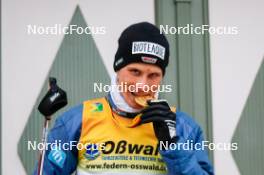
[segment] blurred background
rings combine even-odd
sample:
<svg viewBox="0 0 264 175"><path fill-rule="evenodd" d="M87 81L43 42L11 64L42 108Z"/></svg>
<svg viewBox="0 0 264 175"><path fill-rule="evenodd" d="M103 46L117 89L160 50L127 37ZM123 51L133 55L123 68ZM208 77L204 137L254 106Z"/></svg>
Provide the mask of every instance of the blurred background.
<svg viewBox="0 0 264 175"><path fill-rule="evenodd" d="M38 151L28 150L28 141L40 141L43 122L43 118L36 109L39 102L47 90L47 77L52 76L57 78L58 84L68 92L69 105L53 117L53 121L61 113L87 99L104 96L104 93L94 93L94 83L110 84L110 78L114 72L112 66L119 36L126 27L136 22L147 21L155 24L172 27L183 26L190 24L194 26L209 25L213 27L232 28L237 32L227 32L223 34L180 34L170 33L166 34L170 44L171 53L169 66L165 76L164 84L171 84L174 91L160 95L168 100L171 104L193 116L203 128L206 140L216 143L238 143L238 151L226 151L220 150L210 151L210 157L214 164L216 175L260 175L264 173L264 131L263 127L264 123L264 65L263 61L264 51L264 21L264 1L260 0L245 1L231 0L212 1L204 0L72 0L29 0L25 1L11 0L1 0L1 161L0 174L9 174L16 175L31 174L38 156ZM76 31L71 34L49 33L42 32L43 28L49 27L77 25L84 28L90 26L90 34L80 34ZM36 26L42 28L36 35L28 31L29 26Z"/></svg>

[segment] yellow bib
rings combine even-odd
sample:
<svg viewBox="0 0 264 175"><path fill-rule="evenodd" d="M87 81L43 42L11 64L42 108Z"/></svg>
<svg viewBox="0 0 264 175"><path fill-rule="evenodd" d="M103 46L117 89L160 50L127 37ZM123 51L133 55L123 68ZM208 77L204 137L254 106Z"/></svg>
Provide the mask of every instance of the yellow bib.
<svg viewBox="0 0 264 175"><path fill-rule="evenodd" d="M162 160L157 148L158 140L156 139L152 123L143 124L134 128L129 128L128 126L132 121L132 119L125 118L113 113L106 99L104 98L95 99L84 102L81 134L79 142L78 163L78 167L77 171L79 175L98 174L140 174L144 175L159 174L166 174L166 165Z"/></svg>

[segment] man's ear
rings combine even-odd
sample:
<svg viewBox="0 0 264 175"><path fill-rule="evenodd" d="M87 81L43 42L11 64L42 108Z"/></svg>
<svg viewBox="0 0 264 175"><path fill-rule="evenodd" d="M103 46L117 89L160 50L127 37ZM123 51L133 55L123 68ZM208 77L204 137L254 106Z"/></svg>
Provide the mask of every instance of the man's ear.
<svg viewBox="0 0 264 175"><path fill-rule="evenodd" d="M117 71L116 74L116 83L119 84L119 71Z"/></svg>

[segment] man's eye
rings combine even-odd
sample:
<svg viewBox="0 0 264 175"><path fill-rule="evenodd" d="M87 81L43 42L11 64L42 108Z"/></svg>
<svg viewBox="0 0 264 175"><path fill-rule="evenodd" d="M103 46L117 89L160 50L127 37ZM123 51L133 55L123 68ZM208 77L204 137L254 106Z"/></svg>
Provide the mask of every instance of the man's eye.
<svg viewBox="0 0 264 175"><path fill-rule="evenodd" d="M133 69L129 71L134 75L140 75L140 71L135 69Z"/></svg>
<svg viewBox="0 0 264 175"><path fill-rule="evenodd" d="M148 76L153 79L154 78L160 77L160 74L156 73L153 73Z"/></svg>

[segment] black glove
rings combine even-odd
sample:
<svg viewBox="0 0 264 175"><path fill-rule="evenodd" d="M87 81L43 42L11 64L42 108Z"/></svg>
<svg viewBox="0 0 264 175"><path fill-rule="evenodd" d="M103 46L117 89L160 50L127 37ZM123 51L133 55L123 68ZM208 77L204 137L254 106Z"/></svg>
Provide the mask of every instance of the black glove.
<svg viewBox="0 0 264 175"><path fill-rule="evenodd" d="M171 142L176 142L176 113L172 112L166 100L150 100L152 101L148 101L148 107L142 111L141 122L142 123L144 123L153 122L153 123L155 134L159 141L173 143Z"/></svg>
<svg viewBox="0 0 264 175"><path fill-rule="evenodd" d="M49 82L50 88L44 97L41 101L38 107L39 112L44 115L47 119L50 119L50 115L51 115L66 105L67 105L67 96L66 92L57 86L57 83L55 78L50 77Z"/></svg>

